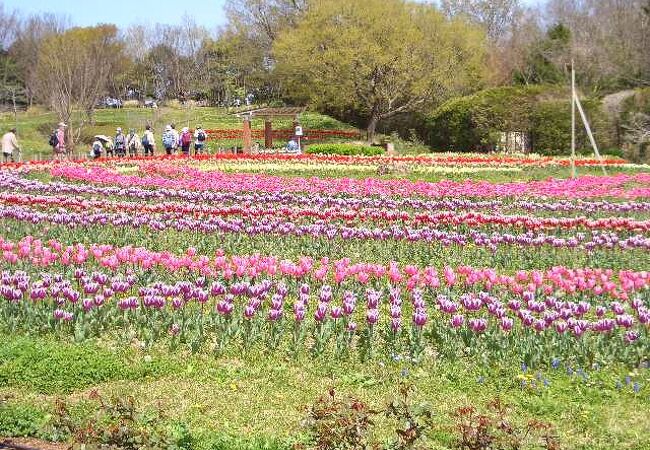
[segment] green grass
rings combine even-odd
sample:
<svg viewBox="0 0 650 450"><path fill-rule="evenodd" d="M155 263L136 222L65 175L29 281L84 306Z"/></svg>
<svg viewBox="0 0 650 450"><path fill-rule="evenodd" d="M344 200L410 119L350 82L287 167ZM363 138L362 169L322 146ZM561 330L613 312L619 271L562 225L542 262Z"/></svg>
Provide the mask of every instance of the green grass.
<svg viewBox="0 0 650 450"><path fill-rule="evenodd" d="M85 149L89 146L91 137L98 134L113 136L117 127L122 127L125 131L135 127L141 134L147 124L153 124L156 139L161 140L161 134L166 124L175 123L178 129L185 126L193 128L199 125L206 129L242 129L242 119L229 113L225 108L200 107L192 108L176 108L162 107L155 110L144 108L100 109L95 112L95 123L84 128L81 140L84 144L77 149L81 153L85 154ZM0 127L4 130L15 126L18 130L18 140L23 149L23 159L45 159L51 157L51 149L48 144L49 135L59 121L54 113L36 108L27 112L20 112L16 118L12 113L0 113ZM328 116L310 112L301 114L300 121L305 128L322 129L337 129L352 130L350 126ZM278 119L273 122L274 129L292 128L292 119ZM230 146L237 145L237 141L211 141L209 146L215 149L220 146ZM252 125L254 129L264 129L263 119L254 119ZM81 116L76 114L73 123L79 121Z"/></svg>
<svg viewBox="0 0 650 450"><path fill-rule="evenodd" d="M265 351L216 357L208 355L172 354L161 348L148 353L129 347L117 347L115 354L106 348L113 343L79 344L60 342L47 337L1 336L3 344L11 349L2 353L3 366L20 364L24 374L31 373L28 382L17 376L4 377L0 386L0 397L10 396L0 407L0 434L35 435L55 399L60 398L85 410L90 391L96 389L104 396L134 396L141 408L161 408L169 420L187 424L198 448L289 448L289 443L305 438L301 425L305 408L332 386L341 396L352 395L379 409L385 407L387 400L395 396L400 382L412 383L416 387L415 401L433 404L441 431L437 433L440 447L451 439L449 414L462 405L482 406L497 395L513 408L513 417L522 422L533 418L550 422L556 426L565 449L645 449L650 447L649 391L647 385L636 395L629 385L617 390L615 384L629 373L624 367L588 371L587 381L562 369L545 371L542 375L550 381L549 387L521 388L522 375L534 379L536 374L523 374L516 364L483 367L472 361L430 361L421 366L391 361L359 362L355 360L297 359ZM150 359L166 369L151 371L145 376L127 376L118 366L141 368L151 364ZM376 436L386 441L397 424L380 416ZM645 385L650 381L650 370L640 369L630 375ZM54 365L45 371L37 368L48 365L48 359L33 349L55 353ZM92 370L82 370L88 361L92 359ZM79 372L80 382L70 375Z"/></svg>

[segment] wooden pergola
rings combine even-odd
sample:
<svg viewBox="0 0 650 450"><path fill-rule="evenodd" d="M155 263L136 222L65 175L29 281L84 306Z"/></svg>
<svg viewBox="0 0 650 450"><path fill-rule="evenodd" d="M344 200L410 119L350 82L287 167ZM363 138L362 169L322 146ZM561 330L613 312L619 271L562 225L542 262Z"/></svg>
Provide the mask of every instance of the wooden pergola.
<svg viewBox="0 0 650 450"><path fill-rule="evenodd" d="M265 148L272 148L273 144L273 128L272 124L274 119L279 118L285 118L289 117L293 118L293 128L295 129L299 122L299 116L307 109L303 107L278 107L276 108L263 108L256 110L249 111L239 114L244 119L243 126L243 149L244 153L250 153L252 145L252 137L251 120L256 117L264 119L265 123L264 133L265 141Z"/></svg>

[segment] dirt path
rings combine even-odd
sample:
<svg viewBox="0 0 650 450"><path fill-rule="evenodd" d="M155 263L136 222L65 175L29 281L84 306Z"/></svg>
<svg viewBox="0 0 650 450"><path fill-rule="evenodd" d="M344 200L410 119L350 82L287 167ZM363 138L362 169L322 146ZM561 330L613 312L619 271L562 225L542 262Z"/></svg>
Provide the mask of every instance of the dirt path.
<svg viewBox="0 0 650 450"><path fill-rule="evenodd" d="M0 437L0 449L16 449L25 450L29 449L38 450L68 450L69 448L68 444L53 443L31 438L4 438Z"/></svg>

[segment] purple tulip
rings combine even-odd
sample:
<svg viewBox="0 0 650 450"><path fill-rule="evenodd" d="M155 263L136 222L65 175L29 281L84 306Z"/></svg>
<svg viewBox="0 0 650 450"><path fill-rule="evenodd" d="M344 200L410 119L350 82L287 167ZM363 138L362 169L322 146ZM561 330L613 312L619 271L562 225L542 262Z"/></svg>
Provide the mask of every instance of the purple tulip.
<svg viewBox="0 0 650 450"><path fill-rule="evenodd" d="M616 317L616 323L620 326L625 328L629 328L632 327L635 321L633 317L632 316L627 314L623 314Z"/></svg>
<svg viewBox="0 0 650 450"><path fill-rule="evenodd" d="M343 310L341 307L335 306L333 307L332 307L330 315L335 320L340 319L343 315Z"/></svg>
<svg viewBox="0 0 650 450"><path fill-rule="evenodd" d="M417 327L421 328L425 326L427 322L428 318L425 310L423 309L416 309L413 314L413 322Z"/></svg>
<svg viewBox="0 0 650 450"><path fill-rule="evenodd" d="M255 316L256 310L255 308L250 305L247 305L245 308L244 313L244 317L247 319L251 319Z"/></svg>
<svg viewBox="0 0 650 450"><path fill-rule="evenodd" d="M397 317L393 317L392 319L391 317L391 329L395 334L401 327L401 318Z"/></svg>
<svg viewBox="0 0 650 450"><path fill-rule="evenodd" d="M465 321L465 317L463 315L457 314L450 319L450 323L453 328L458 328L462 327Z"/></svg>
<svg viewBox="0 0 650 450"><path fill-rule="evenodd" d="M374 325L378 322L379 318L379 313L378 309L368 309L366 316L367 323L372 326L373 325Z"/></svg>
<svg viewBox="0 0 650 450"><path fill-rule="evenodd" d="M640 336L638 332L631 330L627 330L624 336L626 343L630 344L636 341Z"/></svg>
<svg viewBox="0 0 650 450"><path fill-rule="evenodd" d="M501 329L505 332L508 332L512 330L514 324L514 320L508 317L501 317L500 321L500 325Z"/></svg>
<svg viewBox="0 0 650 450"><path fill-rule="evenodd" d="M268 316L267 316L269 321L277 321L281 318L283 313L281 309L271 309L268 314Z"/></svg>
<svg viewBox="0 0 650 450"><path fill-rule="evenodd" d="M470 329L476 333L481 333L485 331L486 331L488 323L486 319L480 318L474 318L469 320L468 325Z"/></svg>
<svg viewBox="0 0 650 450"><path fill-rule="evenodd" d="M322 322L326 319L327 315L328 305L327 303L319 303L315 312L314 317L317 322Z"/></svg>
<svg viewBox="0 0 650 450"><path fill-rule="evenodd" d="M222 284L218 282L214 282L211 286L210 291L211 295L214 296L218 296L222 295L226 293L226 287Z"/></svg>
<svg viewBox="0 0 650 450"><path fill-rule="evenodd" d="M225 300L221 300L217 305L216 309L218 313L224 316L228 316L233 312L234 308L234 304L229 302Z"/></svg>
<svg viewBox="0 0 650 450"><path fill-rule="evenodd" d="M172 306L176 311L184 306L184 303L182 299L178 297L174 297L171 302Z"/></svg>

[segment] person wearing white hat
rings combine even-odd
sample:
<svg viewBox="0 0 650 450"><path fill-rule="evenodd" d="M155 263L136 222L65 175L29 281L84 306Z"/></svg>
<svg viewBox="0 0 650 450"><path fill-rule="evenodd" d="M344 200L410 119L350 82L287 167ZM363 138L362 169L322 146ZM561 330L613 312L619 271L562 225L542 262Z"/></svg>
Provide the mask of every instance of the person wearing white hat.
<svg viewBox="0 0 650 450"><path fill-rule="evenodd" d="M184 156L189 156L190 151L190 147L192 143L193 137L190 132L188 127L184 127L180 135L179 139L181 148Z"/></svg>
<svg viewBox="0 0 650 450"><path fill-rule="evenodd" d="M50 138L50 144L53 149L53 159L58 160L64 160L67 156L65 138L65 128L68 126L63 122L58 123L58 129L53 132Z"/></svg>
<svg viewBox="0 0 650 450"><path fill-rule="evenodd" d="M122 157L126 156L126 137L123 133L121 127L117 127L116 134L114 141L114 149L115 153L118 157Z"/></svg>
<svg viewBox="0 0 650 450"><path fill-rule="evenodd" d="M167 155L171 155L175 146L176 141L176 137L171 126L172 125L167 125L163 133L162 138L163 147L164 147Z"/></svg>

